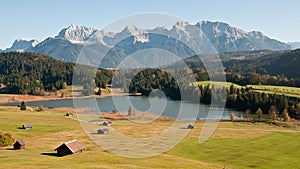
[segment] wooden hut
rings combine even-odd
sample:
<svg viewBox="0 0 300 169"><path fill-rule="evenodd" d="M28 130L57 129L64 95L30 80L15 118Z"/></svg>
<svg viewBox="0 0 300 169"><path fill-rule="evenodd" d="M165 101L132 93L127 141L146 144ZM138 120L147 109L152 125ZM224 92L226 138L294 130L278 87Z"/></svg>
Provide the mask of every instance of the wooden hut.
<svg viewBox="0 0 300 169"><path fill-rule="evenodd" d="M193 129L194 127L194 125L190 124L186 127L189 129Z"/></svg>
<svg viewBox="0 0 300 169"><path fill-rule="evenodd" d="M31 124L24 124L23 123L22 128L27 130L28 129L32 129L33 125Z"/></svg>
<svg viewBox="0 0 300 169"><path fill-rule="evenodd" d="M19 140L15 142L13 146L13 149L17 150L24 149L25 149L25 141L23 140Z"/></svg>
<svg viewBox="0 0 300 169"><path fill-rule="evenodd" d="M81 153L83 149L84 148L82 144L81 144L76 140L71 140L73 141L66 142L61 145L54 150L57 151L57 155L59 156L63 156L71 154Z"/></svg>
<svg viewBox="0 0 300 169"><path fill-rule="evenodd" d="M103 126L108 126L112 124L113 123L109 120L107 120L103 122Z"/></svg>
<svg viewBox="0 0 300 169"><path fill-rule="evenodd" d="M65 116L69 116L69 117L73 116L73 113L69 112L65 114L67 115Z"/></svg>
<svg viewBox="0 0 300 169"><path fill-rule="evenodd" d="M104 128L97 130L97 133L100 134L108 134L109 133L109 129L107 128Z"/></svg>

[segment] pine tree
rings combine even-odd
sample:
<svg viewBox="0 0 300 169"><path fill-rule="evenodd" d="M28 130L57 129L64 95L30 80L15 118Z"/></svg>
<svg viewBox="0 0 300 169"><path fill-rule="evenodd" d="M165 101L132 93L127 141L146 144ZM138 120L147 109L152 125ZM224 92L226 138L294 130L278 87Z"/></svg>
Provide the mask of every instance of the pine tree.
<svg viewBox="0 0 300 169"><path fill-rule="evenodd" d="M289 120L290 122L290 117L288 112L287 109L284 109L282 115L283 113L284 119L284 121L288 122Z"/></svg>
<svg viewBox="0 0 300 169"><path fill-rule="evenodd" d="M268 111L269 114L272 121L274 122L277 118L278 110L275 106L271 106Z"/></svg>
<svg viewBox="0 0 300 169"><path fill-rule="evenodd" d="M24 101L21 102L20 110L26 110L26 106Z"/></svg>
<svg viewBox="0 0 300 169"><path fill-rule="evenodd" d="M231 121L234 121L235 116L236 115L232 112L230 116Z"/></svg>
<svg viewBox="0 0 300 169"><path fill-rule="evenodd" d="M258 108L256 112L258 122L259 121L261 121L263 113L261 109L262 108Z"/></svg>
<svg viewBox="0 0 300 169"><path fill-rule="evenodd" d="M246 120L250 120L251 117L250 116L251 110L249 109L248 108L245 112L244 117Z"/></svg>

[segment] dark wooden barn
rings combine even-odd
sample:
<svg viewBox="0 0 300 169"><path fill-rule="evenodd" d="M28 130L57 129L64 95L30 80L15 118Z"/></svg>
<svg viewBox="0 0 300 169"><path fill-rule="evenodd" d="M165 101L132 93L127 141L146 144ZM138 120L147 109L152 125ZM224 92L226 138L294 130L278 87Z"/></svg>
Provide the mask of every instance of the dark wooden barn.
<svg viewBox="0 0 300 169"><path fill-rule="evenodd" d="M189 129L193 129L194 127L194 125L190 124L186 127Z"/></svg>
<svg viewBox="0 0 300 169"><path fill-rule="evenodd" d="M105 121L101 124L104 126L108 126L112 124L112 121L108 120Z"/></svg>
<svg viewBox="0 0 300 169"><path fill-rule="evenodd" d="M33 125L31 124L23 124L22 127L24 129L32 129Z"/></svg>
<svg viewBox="0 0 300 169"><path fill-rule="evenodd" d="M67 113L66 112L66 116L71 116L69 117L73 116L73 113L69 113L71 112Z"/></svg>
<svg viewBox="0 0 300 169"><path fill-rule="evenodd" d="M96 132L99 134L108 134L109 133L109 129L107 128L104 128L100 129Z"/></svg>
<svg viewBox="0 0 300 169"><path fill-rule="evenodd" d="M54 150L57 151L57 155L59 156L63 156L71 154L81 153L83 149L84 148L82 144L81 144L76 140L71 140L73 141L66 142L61 145L57 148Z"/></svg>
<svg viewBox="0 0 300 169"><path fill-rule="evenodd" d="M25 141L23 140L19 140L15 142L13 146L15 150L25 149Z"/></svg>

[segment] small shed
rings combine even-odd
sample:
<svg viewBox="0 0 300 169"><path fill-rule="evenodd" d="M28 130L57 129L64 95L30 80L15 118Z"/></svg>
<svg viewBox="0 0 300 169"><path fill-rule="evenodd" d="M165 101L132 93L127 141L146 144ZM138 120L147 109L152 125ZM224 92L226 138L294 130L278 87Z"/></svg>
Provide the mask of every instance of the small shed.
<svg viewBox="0 0 300 169"><path fill-rule="evenodd" d="M109 120L107 120L103 122L103 126L108 126L112 124L113 123Z"/></svg>
<svg viewBox="0 0 300 169"><path fill-rule="evenodd" d="M100 134L108 134L109 133L109 129L107 128L104 128L97 130L97 133Z"/></svg>
<svg viewBox="0 0 300 169"><path fill-rule="evenodd" d="M32 129L33 125L31 124L24 124L23 123L22 128L27 130L28 129Z"/></svg>
<svg viewBox="0 0 300 169"><path fill-rule="evenodd" d="M194 125L190 124L186 127L189 129L193 129L194 127Z"/></svg>
<svg viewBox="0 0 300 169"><path fill-rule="evenodd" d="M66 113L66 116L71 116L69 117L73 116L73 113L69 112L70 113Z"/></svg>
<svg viewBox="0 0 300 169"><path fill-rule="evenodd" d="M14 143L13 147L15 148L12 148L16 150L25 149L25 141L23 140L18 140Z"/></svg>
<svg viewBox="0 0 300 169"><path fill-rule="evenodd" d="M73 141L66 142L61 145L54 150L57 151L57 155L59 156L63 156L71 154L81 153L83 149L84 148L82 144L81 144L76 140L71 140Z"/></svg>

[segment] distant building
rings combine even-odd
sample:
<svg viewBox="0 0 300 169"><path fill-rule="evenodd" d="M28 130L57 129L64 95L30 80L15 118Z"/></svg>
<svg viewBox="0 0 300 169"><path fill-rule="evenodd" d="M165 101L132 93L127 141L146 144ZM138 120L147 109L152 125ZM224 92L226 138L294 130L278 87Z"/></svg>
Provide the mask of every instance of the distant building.
<svg viewBox="0 0 300 169"><path fill-rule="evenodd" d="M25 141L23 140L19 140L15 142L13 146L15 148L12 148L16 150L25 149Z"/></svg>
<svg viewBox="0 0 300 169"><path fill-rule="evenodd" d="M194 125L190 124L186 127L189 129L193 129L194 127Z"/></svg>
<svg viewBox="0 0 300 169"><path fill-rule="evenodd" d="M76 140L71 140L73 141L66 142L61 145L54 150L57 151L57 155L59 156L63 156L71 154L81 153L83 149L84 148L82 144L81 144Z"/></svg>
<svg viewBox="0 0 300 169"><path fill-rule="evenodd" d="M97 130L97 133L100 134L108 134L109 133L109 129L105 128L104 128Z"/></svg>
<svg viewBox="0 0 300 169"><path fill-rule="evenodd" d="M66 116L73 116L73 113L66 113Z"/></svg>
<svg viewBox="0 0 300 169"><path fill-rule="evenodd" d="M105 120L107 121L104 121L102 125L104 126L108 126L112 124L113 123L109 120Z"/></svg>
<svg viewBox="0 0 300 169"><path fill-rule="evenodd" d="M32 129L33 125L31 124L23 124L22 127L24 129Z"/></svg>

